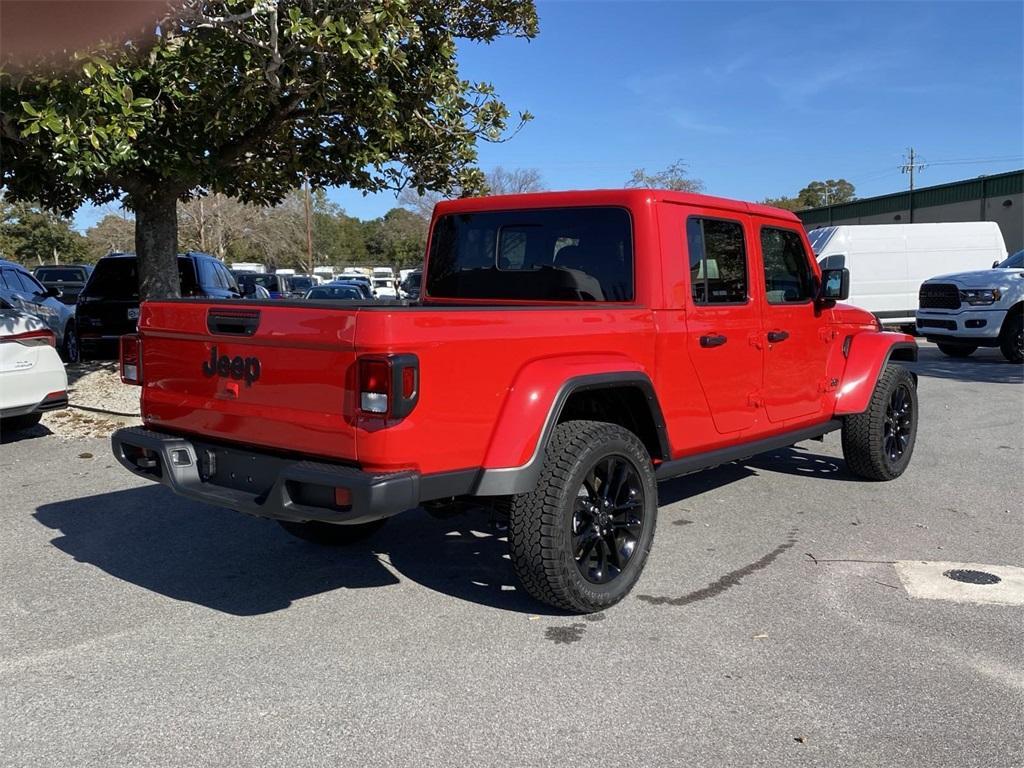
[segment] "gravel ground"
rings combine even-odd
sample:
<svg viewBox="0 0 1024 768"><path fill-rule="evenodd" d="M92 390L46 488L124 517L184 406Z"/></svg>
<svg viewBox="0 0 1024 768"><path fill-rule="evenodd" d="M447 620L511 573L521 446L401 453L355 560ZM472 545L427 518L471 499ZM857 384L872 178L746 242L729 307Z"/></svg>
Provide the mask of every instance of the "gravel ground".
<svg viewBox="0 0 1024 768"><path fill-rule="evenodd" d="M861 482L846 472L837 435L661 485L658 533L650 561L632 596L607 612L584 618L551 612L518 591L499 537L481 512L440 521L416 510L397 517L363 545L335 551L292 539L273 523L185 500L126 472L111 457L105 439L28 435L0 446L4 505L0 509L0 765L5 766L468 766L816 766L956 768L1020 768L1024 763L1024 608L911 597L894 565L905 560L1024 566L1024 402L1020 368L1003 364L994 352L955 362L924 345L920 364L921 427L914 459L906 475L891 483Z"/></svg>
<svg viewBox="0 0 1024 768"><path fill-rule="evenodd" d="M62 440L73 440L90 437L104 437L122 426L140 424L139 398L140 388L123 384L120 380L118 361L93 361L67 366L69 389L69 409L47 413L35 431L39 434L51 433Z"/></svg>

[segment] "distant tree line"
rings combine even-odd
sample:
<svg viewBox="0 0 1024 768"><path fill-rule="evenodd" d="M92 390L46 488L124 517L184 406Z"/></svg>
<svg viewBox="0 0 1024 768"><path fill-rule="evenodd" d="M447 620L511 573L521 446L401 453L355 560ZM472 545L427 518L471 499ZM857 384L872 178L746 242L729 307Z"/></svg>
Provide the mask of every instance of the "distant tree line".
<svg viewBox="0 0 1024 768"><path fill-rule="evenodd" d="M422 262L432 207L444 196L434 193L419 195L410 190L398 197L398 205L379 218L364 220L348 215L321 190L311 191L312 263L308 257L304 190L293 190L276 206L250 205L218 193L195 198L178 206L178 249L208 252L228 262L259 262L272 268L291 268L308 274L316 266L389 265L399 268L414 266ZM128 214L108 213L82 235L73 228L71 221L29 203L0 200L0 255L31 266L56 263L93 263L108 253L134 251L136 221ZM538 170L496 168L486 174L484 190L489 194L507 194L538 191L544 187Z"/></svg>

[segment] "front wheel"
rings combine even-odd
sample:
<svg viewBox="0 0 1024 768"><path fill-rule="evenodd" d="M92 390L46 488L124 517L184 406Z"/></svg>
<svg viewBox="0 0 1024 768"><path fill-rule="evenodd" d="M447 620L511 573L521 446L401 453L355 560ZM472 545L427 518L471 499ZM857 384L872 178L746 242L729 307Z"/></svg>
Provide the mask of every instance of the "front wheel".
<svg viewBox="0 0 1024 768"><path fill-rule="evenodd" d="M508 537L512 564L527 593L551 606L579 613L600 611L624 599L640 577L653 541L657 514L657 490L650 455L635 434L617 425L591 421L571 421L559 424L547 446L541 475L536 490L513 497L509 512Z"/></svg>
<svg viewBox="0 0 1024 768"><path fill-rule="evenodd" d="M1006 360L1010 362L1019 364L1024 362L1024 313L1018 312L1005 320L1000 336L1000 349Z"/></svg>
<svg viewBox="0 0 1024 768"><path fill-rule="evenodd" d="M900 476L909 465L916 439L918 416L918 400L914 377L900 365L888 365L878 380L868 408L864 413L846 416L842 430L842 448L847 465L854 474L873 480L891 480Z"/></svg>
<svg viewBox="0 0 1024 768"><path fill-rule="evenodd" d="M381 528L386 522L387 518L363 524L343 525L314 521L298 522L281 520L277 521L288 533L306 541L323 546L345 546L365 539Z"/></svg>
<svg viewBox="0 0 1024 768"><path fill-rule="evenodd" d="M977 346L956 344L938 343L937 347L944 355L956 358L965 358L971 355L977 350Z"/></svg>

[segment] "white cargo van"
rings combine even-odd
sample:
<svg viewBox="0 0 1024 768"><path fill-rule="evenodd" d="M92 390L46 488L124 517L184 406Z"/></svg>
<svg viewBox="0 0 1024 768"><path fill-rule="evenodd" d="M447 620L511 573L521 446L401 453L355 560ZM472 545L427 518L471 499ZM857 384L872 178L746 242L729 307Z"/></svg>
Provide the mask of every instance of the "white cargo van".
<svg viewBox="0 0 1024 768"><path fill-rule="evenodd" d="M1006 248L998 224L994 222L940 223L861 225L841 225L814 229L807 233L822 269L848 268L850 275L850 303L872 312L884 324L914 327L920 285L929 278L944 273L985 269L1006 258Z"/></svg>

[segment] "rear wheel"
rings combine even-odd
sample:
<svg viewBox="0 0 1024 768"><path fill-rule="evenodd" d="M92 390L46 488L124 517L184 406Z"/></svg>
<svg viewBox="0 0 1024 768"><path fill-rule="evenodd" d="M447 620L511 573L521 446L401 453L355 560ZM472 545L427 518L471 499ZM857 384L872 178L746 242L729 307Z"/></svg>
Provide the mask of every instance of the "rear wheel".
<svg viewBox="0 0 1024 768"><path fill-rule="evenodd" d="M977 350L978 346L942 343L937 343L938 349L945 355L956 358L965 358L971 355Z"/></svg>
<svg viewBox="0 0 1024 768"><path fill-rule="evenodd" d="M1018 312L1016 314L1008 316L1004 322L1000 337L1000 349L1005 358L1010 362L1019 364L1024 362L1024 313Z"/></svg>
<svg viewBox="0 0 1024 768"><path fill-rule="evenodd" d="M0 428L4 431L15 431L28 429L36 425L40 422L42 413L33 413L24 415L5 418L0 421Z"/></svg>
<svg viewBox="0 0 1024 768"><path fill-rule="evenodd" d="M853 473L870 480L891 480L900 476L909 464L915 446L918 417L918 401L915 383L911 374L902 366L889 365L878 380L868 408L864 413L846 416L842 430L842 448L847 465Z"/></svg>
<svg viewBox="0 0 1024 768"><path fill-rule="evenodd" d="M76 327L72 322L64 330L62 346L60 352L62 358L64 362L73 364L80 361L80 346Z"/></svg>
<svg viewBox="0 0 1024 768"><path fill-rule="evenodd" d="M313 521L299 522L279 520L278 523L290 534L306 541L324 546L343 546L363 540L379 530L386 522L386 518L368 523L349 525L342 525Z"/></svg>
<svg viewBox="0 0 1024 768"><path fill-rule="evenodd" d="M559 424L547 446L541 477L534 491L513 497L509 512L508 537L512 563L526 591L538 600L563 609L579 613L597 612L620 601L628 594L640 576L652 544L657 517L657 491L650 455L635 434L617 425L591 421L572 421Z"/></svg>

